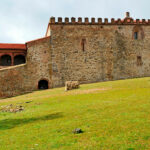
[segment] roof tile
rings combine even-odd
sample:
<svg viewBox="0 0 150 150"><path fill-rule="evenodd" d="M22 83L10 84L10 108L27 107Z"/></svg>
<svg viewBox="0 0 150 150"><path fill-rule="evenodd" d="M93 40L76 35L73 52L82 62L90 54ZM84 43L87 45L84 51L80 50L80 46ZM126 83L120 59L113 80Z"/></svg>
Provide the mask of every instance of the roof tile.
<svg viewBox="0 0 150 150"><path fill-rule="evenodd" d="M16 49L22 50L26 50L27 49L25 44L16 44L4 43L0 43L0 49L6 49L4 50L8 49L12 49L15 50L13 49L18 50Z"/></svg>

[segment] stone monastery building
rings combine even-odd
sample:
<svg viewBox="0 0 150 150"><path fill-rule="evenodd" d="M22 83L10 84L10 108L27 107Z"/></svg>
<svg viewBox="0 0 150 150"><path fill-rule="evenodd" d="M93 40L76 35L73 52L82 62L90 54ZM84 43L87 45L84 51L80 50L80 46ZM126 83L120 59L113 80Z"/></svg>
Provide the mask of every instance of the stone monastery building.
<svg viewBox="0 0 150 150"><path fill-rule="evenodd" d="M58 22L54 17L50 18L50 22L49 22L45 37L43 38L31 41L24 44L0 44L0 96L5 97L12 96L40 89L44 89L64 86L65 82L74 80L83 83L89 83L101 81L105 81L150 76L150 20L145 20L133 19L127 11L125 19L112 19L109 22L107 18L103 19L99 18L97 19L93 18L90 20L87 18L84 19L80 18L77 19L73 18L66 18L62 22L62 18L58 18Z"/></svg>

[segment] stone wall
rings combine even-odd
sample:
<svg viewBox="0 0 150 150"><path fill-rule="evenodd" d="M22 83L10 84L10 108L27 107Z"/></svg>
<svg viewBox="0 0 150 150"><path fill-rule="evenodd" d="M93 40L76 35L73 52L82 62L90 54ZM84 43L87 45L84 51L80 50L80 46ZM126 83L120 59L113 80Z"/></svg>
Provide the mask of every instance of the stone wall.
<svg viewBox="0 0 150 150"><path fill-rule="evenodd" d="M28 91L29 89L27 87L28 84L26 84L27 82L27 65L25 64L26 65L21 65L7 68L5 69L1 69L0 72L0 97L10 97L16 95L21 94Z"/></svg>
<svg viewBox="0 0 150 150"><path fill-rule="evenodd" d="M64 85L65 81L79 81L82 83L88 83L92 82L114 80L141 77L150 76L150 26L148 25L106 25L88 24L90 25L74 24L59 23L57 24L51 24L51 40L52 62L52 75L53 87L60 86ZM133 32L139 27L139 39L135 40L133 37ZM86 41L83 49L82 41L83 39ZM138 62L137 57L142 59L139 65Z"/></svg>
<svg viewBox="0 0 150 150"><path fill-rule="evenodd" d="M52 66L51 68L51 59L50 42L50 37L46 37L38 40L32 41L27 43L28 52L27 57L28 73L29 77L30 82L32 82L32 84L31 85L35 87L37 90L38 82L38 81L43 80L43 79L48 81L49 83L49 88L53 87L52 86L51 75Z"/></svg>

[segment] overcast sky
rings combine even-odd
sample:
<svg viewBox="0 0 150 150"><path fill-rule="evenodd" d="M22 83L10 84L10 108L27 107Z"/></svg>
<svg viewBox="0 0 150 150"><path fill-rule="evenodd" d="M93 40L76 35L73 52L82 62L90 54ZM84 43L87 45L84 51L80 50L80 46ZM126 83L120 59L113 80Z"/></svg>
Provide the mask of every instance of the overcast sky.
<svg viewBox="0 0 150 150"><path fill-rule="evenodd" d="M43 37L46 31L47 25L51 16L60 17L91 17L114 18L122 18L125 16L125 12L130 11L132 17L142 19L142 18L146 19L150 19L150 0L0 0L0 43L21 43Z"/></svg>

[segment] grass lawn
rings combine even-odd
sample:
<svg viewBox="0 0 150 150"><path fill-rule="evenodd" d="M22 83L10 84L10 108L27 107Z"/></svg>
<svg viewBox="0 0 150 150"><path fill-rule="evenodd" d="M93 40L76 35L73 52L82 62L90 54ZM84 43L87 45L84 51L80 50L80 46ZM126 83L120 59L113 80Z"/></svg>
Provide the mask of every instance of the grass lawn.
<svg viewBox="0 0 150 150"><path fill-rule="evenodd" d="M124 80L118 81L104 82L92 84L82 85L80 89L67 92L65 92L63 88L52 89L44 91L39 91L24 95L6 99L0 99L0 107L8 104L22 105L26 108L23 112L13 113L0 112L0 150L150 150L150 78L142 78L140 79ZM84 132L81 134L73 134L72 131L76 128L81 128ZM33 101L30 103L24 103L28 101Z"/></svg>

